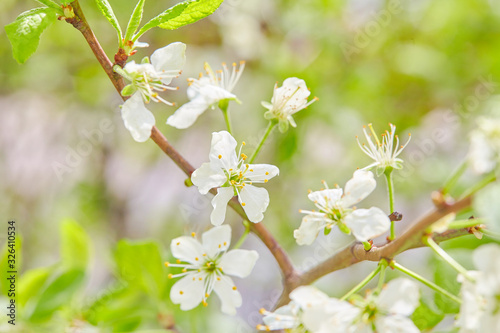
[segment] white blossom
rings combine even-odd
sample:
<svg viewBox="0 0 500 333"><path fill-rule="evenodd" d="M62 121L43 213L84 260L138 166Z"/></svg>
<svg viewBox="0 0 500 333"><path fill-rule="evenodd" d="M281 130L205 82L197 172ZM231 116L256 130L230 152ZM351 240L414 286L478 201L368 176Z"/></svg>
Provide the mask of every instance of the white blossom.
<svg viewBox="0 0 500 333"><path fill-rule="evenodd" d="M303 219L299 229L294 231L294 237L299 245L312 244L320 231L326 229L327 232L336 225L343 231L354 235L358 241L365 242L386 232L390 227L390 220L386 214L380 209L376 207L372 207L368 209L357 209L353 206L357 204L369 195L376 188L376 182L371 171L358 170L353 173L353 178L346 183L345 192L339 188L331 189L327 188L321 191L311 192L308 196L314 203L319 211L311 211L301 210L301 212L307 214Z"/></svg>
<svg viewBox="0 0 500 333"><path fill-rule="evenodd" d="M264 188L260 188L252 185L258 183L267 183L272 178L279 174L279 169L275 166L267 164L245 164L247 156L240 151L244 144L243 143L237 156L235 151L237 144L236 140L226 131L212 133L211 149L209 156L210 162L204 163L198 169L193 172L191 179L193 184L197 186L201 194L206 194L212 188L218 187L217 194L212 201L212 205L214 209L211 215L211 222L215 225L223 224L225 217L227 204L232 197L237 195L238 199L250 221L256 223L262 221L264 212L269 204L269 194Z"/></svg>
<svg viewBox="0 0 500 333"><path fill-rule="evenodd" d="M459 275L459 280L462 284L461 292L462 302L459 317L456 323L460 328L459 333L469 333L500 332L500 245L492 243L481 246L474 251L473 256L473 261L478 271L468 271L468 276L472 277L474 281L467 280L463 276Z"/></svg>
<svg viewBox="0 0 500 333"><path fill-rule="evenodd" d="M468 156L469 163L473 171L478 174L483 174L491 171L498 165L500 153L500 118L493 118L479 117L477 121L478 128L470 133L470 146Z"/></svg>
<svg viewBox="0 0 500 333"><path fill-rule="evenodd" d="M273 312L261 309L261 313L265 315L263 319L265 325L258 325L257 329L268 331L285 329L298 333L368 333L376 332L382 333L418 333L418 329L409 317L419 304L419 291L416 282L403 278L399 278L389 282L385 288L378 294L369 292L364 299L356 298L352 303L329 297L312 286L305 286L295 289L290 295L291 302Z"/></svg>
<svg viewBox="0 0 500 333"><path fill-rule="evenodd" d="M398 157L410 141L411 135L409 135L409 139L404 145L400 145L399 141L399 137L395 134L396 126L390 123L390 131L386 131L381 136L381 141L378 137L373 128L372 124L368 124L370 132L367 131L366 126L363 127L363 131L367 141L367 144L361 144L358 137L356 137L358 144L362 150L362 151L375 161L363 169L368 170L374 167L377 167L377 175L381 175L386 169L386 168L401 169L402 167L403 160ZM374 138L375 142L373 142L372 137Z"/></svg>
<svg viewBox="0 0 500 333"><path fill-rule="evenodd" d="M172 90L177 90L179 87L170 87L169 85L173 79L179 76L185 63L185 55L186 45L179 42L175 42L156 50L152 55L150 64L148 58L144 58L143 63L138 64L133 61L126 64L123 69L115 67L116 71L131 83L122 89L122 96L128 96L139 92L146 104L151 100L157 102L162 102L171 106L175 103L168 102L157 94L159 91Z"/></svg>
<svg viewBox="0 0 500 333"><path fill-rule="evenodd" d="M222 64L222 70L214 72L208 63L205 63L206 76L200 75L199 79L188 78L189 86L186 92L190 101L182 106L171 116L167 120L167 124L180 129L184 129L190 127L203 112L210 108L213 109L224 101L234 100L239 102L236 96L231 92L239 80L243 72L245 66L245 62L241 60L239 68L233 62L232 71L230 71L225 63Z"/></svg>
<svg viewBox="0 0 500 333"><path fill-rule="evenodd" d="M161 101L168 105L174 105L159 96L157 91L163 91L169 89L177 89L168 86L173 78L178 76L185 62L185 53L186 45L182 43L176 42L157 50L151 55L151 64L147 62L137 65L134 61L128 62L122 70L119 66L115 66L115 71L131 82L122 91L122 96L127 96L131 95L122 106L121 110L122 118L126 127L131 133L134 139L139 142L144 142L150 137L152 128L155 124L155 117L146 107L144 103L148 103L152 100L157 102Z"/></svg>
<svg viewBox="0 0 500 333"><path fill-rule="evenodd" d="M271 103L263 101L262 105L269 110L264 115L266 119L276 119L279 123L279 130L282 132L287 132L289 124L293 127L297 127L293 117L294 114L312 104L318 98L314 97L310 102L308 99L310 92L308 89L304 80L292 77L284 80L283 84L280 88L276 83Z"/></svg>
<svg viewBox="0 0 500 333"><path fill-rule="evenodd" d="M409 317L417 307L419 303L419 291L416 283L408 279L403 278L399 278L390 281L384 289L377 295L370 293L366 296L364 300L356 300L353 305L347 302L341 310L333 314L321 326L317 333L357 333L361 332L366 333L374 332L393 333L416 333L420 332Z"/></svg>
<svg viewBox="0 0 500 333"><path fill-rule="evenodd" d="M172 255L178 259L176 263L164 263L168 267L177 267L182 268L182 272L178 274L169 274L169 278L183 277L173 285L170 292L170 298L174 304L179 304L182 311L190 310L202 303L205 307L210 296L214 291L221 300L221 311L227 314L236 314L236 308L242 306L242 297L229 275L244 278L250 274L259 256L256 251L237 249L228 251L231 238L231 229L229 225L215 227L202 234L202 240L201 244L195 237L182 236L172 240L171 245Z"/></svg>

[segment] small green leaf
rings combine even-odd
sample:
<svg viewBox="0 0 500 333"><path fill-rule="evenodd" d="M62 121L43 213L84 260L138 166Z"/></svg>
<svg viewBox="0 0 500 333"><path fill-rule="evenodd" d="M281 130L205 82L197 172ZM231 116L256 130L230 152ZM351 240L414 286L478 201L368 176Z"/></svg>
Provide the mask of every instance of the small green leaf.
<svg viewBox="0 0 500 333"><path fill-rule="evenodd" d="M38 2L47 6L48 7L52 8L59 12L59 14L63 15L63 11L60 5L55 2L51 0L35 0Z"/></svg>
<svg viewBox="0 0 500 333"><path fill-rule="evenodd" d="M136 88L130 84L128 85L127 85L122 89L121 94L123 96L131 96L134 92L135 94Z"/></svg>
<svg viewBox="0 0 500 333"><path fill-rule="evenodd" d="M57 14L54 9L45 7L43 8L36 8L23 13L18 16L15 21L5 26L5 30L13 48L13 57L20 63L24 63L36 50L38 46L40 37L43 31L56 20Z"/></svg>
<svg viewBox="0 0 500 333"><path fill-rule="evenodd" d="M129 21L124 39L126 41L128 41L132 39L132 37L137 30L142 19L143 11L145 0L139 0L135 8Z"/></svg>
<svg viewBox="0 0 500 333"><path fill-rule="evenodd" d="M102 13L111 24L113 27L117 32L119 40L120 46L122 43L122 31L120 27L119 23L115 15L111 6L107 0L95 0L99 8Z"/></svg>
<svg viewBox="0 0 500 333"><path fill-rule="evenodd" d="M165 271L158 244L154 242L134 242L125 240L121 240L118 244L115 257L122 279L128 282L131 286L135 286L146 291L153 297L157 297L161 294L165 279Z"/></svg>
<svg viewBox="0 0 500 333"><path fill-rule="evenodd" d="M40 321L48 319L53 313L71 300L74 294L82 284L85 275L82 270L77 269L68 271L61 274L49 284L41 294L37 304L33 312L29 318L33 321Z"/></svg>
<svg viewBox="0 0 500 333"><path fill-rule="evenodd" d="M38 294L50 274L50 269L45 267L27 271L20 277L18 288L24 292L18 294L17 300L21 306L24 306L29 299Z"/></svg>
<svg viewBox="0 0 500 333"><path fill-rule="evenodd" d="M85 270L88 263L90 245L89 247L90 240L89 237L83 228L76 222L72 220L64 220L61 225L61 248L62 262L63 266L69 269L80 269Z"/></svg>
<svg viewBox="0 0 500 333"><path fill-rule="evenodd" d="M414 312L411 317L411 318L420 331L428 330L436 326L446 316L443 314L435 312L421 299L420 304Z"/></svg>
<svg viewBox="0 0 500 333"><path fill-rule="evenodd" d="M155 17L145 24L133 38L134 42L143 34L150 29L158 26L163 29L174 30L193 23L210 15L222 4L223 0L187 0L177 4Z"/></svg>

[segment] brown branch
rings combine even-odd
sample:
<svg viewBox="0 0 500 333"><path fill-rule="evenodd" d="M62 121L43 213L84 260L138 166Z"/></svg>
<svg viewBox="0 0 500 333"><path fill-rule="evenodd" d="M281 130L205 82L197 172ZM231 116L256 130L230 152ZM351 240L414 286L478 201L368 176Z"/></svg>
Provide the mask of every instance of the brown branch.
<svg viewBox="0 0 500 333"><path fill-rule="evenodd" d="M120 93L124 86L123 80L118 74L114 73L112 64L102 48L87 22L79 4L77 0L69 4L74 8L75 18L65 20L81 32L99 62L118 92ZM252 224L252 230L263 242L275 258L283 274L285 280L285 284L296 279L297 274L289 257L273 236L262 223ZM160 147L165 154L169 156L180 169L184 171L187 176L190 176L195 169L167 140L164 135L160 132L156 126L152 127L151 139ZM229 204L243 219L249 220L236 198L232 199ZM216 194L215 189L211 193ZM121 97L126 100L123 96Z"/></svg>
<svg viewBox="0 0 500 333"><path fill-rule="evenodd" d="M288 302L288 293L294 289L301 285L308 285L320 278L335 271L345 268L362 261L374 261L378 262L382 259L392 259L398 254L406 250L424 246L422 242L422 237L425 233L427 228L440 219L450 213L457 212L469 207L472 201L472 197L467 197L457 202L432 211L413 224L402 234L393 241L379 247L374 246L369 252L365 251L362 244L356 243L341 250L329 258L307 271L301 274L295 285L289 285L285 289L279 302L278 306L282 305ZM434 236L433 238L438 242L469 234L468 229L451 230Z"/></svg>

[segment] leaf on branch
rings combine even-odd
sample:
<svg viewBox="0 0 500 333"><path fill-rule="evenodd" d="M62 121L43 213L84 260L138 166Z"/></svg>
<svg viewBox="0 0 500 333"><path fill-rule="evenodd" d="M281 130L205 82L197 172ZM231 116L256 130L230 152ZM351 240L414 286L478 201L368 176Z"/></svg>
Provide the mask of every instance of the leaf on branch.
<svg viewBox="0 0 500 333"><path fill-rule="evenodd" d="M55 2L51 0L35 0L38 2L47 6L54 9L59 12L58 13L62 15L63 13L63 11L60 5Z"/></svg>
<svg viewBox="0 0 500 333"><path fill-rule="evenodd" d="M145 0L139 0L135 8L129 21L124 39L126 41L128 41L132 39L132 37L137 30L142 19L143 11Z"/></svg>
<svg viewBox="0 0 500 333"><path fill-rule="evenodd" d="M223 0L188 0L175 5L152 19L142 27L138 33L134 37L134 41L147 31L157 26L164 29L173 30L196 22L210 15L222 4Z"/></svg>
<svg viewBox="0 0 500 333"><path fill-rule="evenodd" d="M20 63L24 63L36 50L39 44L40 37L43 31L57 19L57 12L51 8L43 7L45 8L36 8L23 13L18 16L15 21L5 26L5 29L13 49L13 57Z"/></svg>
<svg viewBox="0 0 500 333"><path fill-rule="evenodd" d="M95 0L99 8L102 13L111 24L118 34L119 40L120 46L122 42L122 31L120 27L119 23L115 15L111 6L107 0Z"/></svg>

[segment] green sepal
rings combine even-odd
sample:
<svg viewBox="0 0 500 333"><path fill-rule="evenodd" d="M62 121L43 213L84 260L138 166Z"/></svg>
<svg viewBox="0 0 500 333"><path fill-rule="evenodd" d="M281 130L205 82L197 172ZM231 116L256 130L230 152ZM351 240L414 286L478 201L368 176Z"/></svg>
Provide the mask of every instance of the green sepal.
<svg viewBox="0 0 500 333"><path fill-rule="evenodd" d="M332 228L326 227L324 229L324 235L326 235L330 234L330 233L332 230Z"/></svg>
<svg viewBox="0 0 500 333"><path fill-rule="evenodd" d="M145 57L141 60L141 64L149 64L150 62L149 56L148 58L147 56Z"/></svg>
<svg viewBox="0 0 500 333"><path fill-rule="evenodd" d="M280 120L279 123L278 127L280 132L283 133L287 132L289 127L289 124L287 120Z"/></svg>
<svg viewBox="0 0 500 333"><path fill-rule="evenodd" d="M136 92L136 88L130 84L128 85L127 85L122 89L121 94L123 96L130 96L134 93Z"/></svg>
<svg viewBox="0 0 500 333"><path fill-rule="evenodd" d="M346 234L351 234L351 230L343 223L340 222L337 224L341 232L345 233Z"/></svg>

